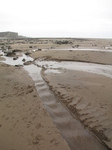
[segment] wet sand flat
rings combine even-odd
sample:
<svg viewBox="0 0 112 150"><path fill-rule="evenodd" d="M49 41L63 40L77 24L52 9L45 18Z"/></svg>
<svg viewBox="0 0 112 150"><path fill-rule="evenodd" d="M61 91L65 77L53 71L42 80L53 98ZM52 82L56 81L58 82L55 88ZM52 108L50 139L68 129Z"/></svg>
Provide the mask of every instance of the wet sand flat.
<svg viewBox="0 0 112 150"><path fill-rule="evenodd" d="M80 71L66 70L60 70L60 73L56 73L51 70L50 73L46 71L44 72L43 70L43 77L47 82L49 84L50 88L59 98L70 111L79 118L83 125L95 134L105 143L110 147L112 147L112 114L112 91L111 93L112 85L112 79L104 76L102 75L97 75L97 74Z"/></svg>
<svg viewBox="0 0 112 150"><path fill-rule="evenodd" d="M64 149L69 150L69 148L67 144L63 139L59 132L53 123L53 122L44 108L44 107L38 95L33 82L32 80L27 73L27 72L22 69L23 68L15 67L11 66L0 63L0 150L6 150L10 149L17 150L44 150L48 149L52 150L53 149L55 150L60 149L60 150Z"/></svg>
<svg viewBox="0 0 112 150"><path fill-rule="evenodd" d="M33 65L29 66L26 66L25 68L30 74L35 83L35 86L42 101L47 111L53 120L53 121L58 129L59 129L62 136L67 142L71 150L86 150L92 149L91 150L97 149L95 150L107 150L107 146L102 143L99 139L86 128L85 130L85 128L82 124L76 117L77 116L72 116L70 112L68 110L63 104L62 101L59 100L51 90L44 80L43 79L40 74L41 68L36 66L37 65Z"/></svg>
<svg viewBox="0 0 112 150"><path fill-rule="evenodd" d="M96 51L91 51L87 50L89 51L74 50L70 51L72 50L47 50L45 51L39 51L38 53L38 51L31 54L30 56L34 58L34 59L39 58L45 59L46 60L50 60L65 61L69 61L84 62L93 63L104 64L108 64L106 65L112 64L112 52L108 52Z"/></svg>

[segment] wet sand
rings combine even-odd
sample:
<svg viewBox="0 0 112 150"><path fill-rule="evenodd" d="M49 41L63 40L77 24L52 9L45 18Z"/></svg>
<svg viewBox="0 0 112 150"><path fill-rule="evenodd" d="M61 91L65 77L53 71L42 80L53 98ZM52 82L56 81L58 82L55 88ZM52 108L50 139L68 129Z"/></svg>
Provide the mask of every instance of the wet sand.
<svg viewBox="0 0 112 150"><path fill-rule="evenodd" d="M0 150L9 150L7 149L14 150L46 150L46 149L53 150L58 150L56 149L63 150L61 149L69 150L69 148L67 144L63 138L62 137L59 131L55 126L52 120L45 109L39 97L32 80L29 76L28 73L21 68L7 65L5 64L0 63Z"/></svg>
<svg viewBox="0 0 112 150"><path fill-rule="evenodd" d="M41 58L46 60L50 60L65 61L69 61L84 62L92 63L103 64L109 65L112 64L112 52L108 52L94 51L90 51L72 50L73 51L69 50L47 50L45 51L38 51L31 54L30 56L35 59L37 58Z"/></svg>
<svg viewBox="0 0 112 150"><path fill-rule="evenodd" d="M43 72L43 77L47 82L49 84L50 88L58 97L63 103L73 114L79 118L83 125L91 131L96 135L105 143L110 147L112 147L112 115L111 117L112 111L112 100L111 102L112 94L111 90L112 88L112 79L103 76L90 73L84 72L79 71L61 70L61 73L52 73L52 71L49 73Z"/></svg>
<svg viewBox="0 0 112 150"><path fill-rule="evenodd" d="M77 116L71 115L71 114L68 110L63 104L55 95L49 88L48 86L41 76L40 72L41 70L41 68L40 68L35 65L30 65L32 66L25 66L25 68L30 74L35 83L35 86L42 101L46 109L53 120L53 121L58 129L59 129L62 136L67 142L71 150L91 150L106 150L107 148L101 141L86 128L85 130L85 128L76 117Z"/></svg>
<svg viewBox="0 0 112 150"><path fill-rule="evenodd" d="M7 149L8 146L12 149L22 149L24 146L24 149L41 149L39 150L48 149L69 149L67 143L63 140L59 130L57 130L51 119L44 108L42 103L35 89L34 84L29 76L23 71L19 68L11 67L1 64L0 68L1 77L0 81L1 86L0 95L1 96L0 103L1 103L0 107L1 112L0 116L3 123L0 122L0 130L2 135L0 141L2 141L1 149ZM52 71L49 73L43 70L42 75L47 82L51 90L53 91L60 101L69 112L78 118L85 130L88 129L94 134L105 144L112 149L112 116L111 118L112 110L112 101L111 103L112 96L111 92L112 86L112 79L101 75L79 71L68 70L64 70L60 68L59 72L61 72L60 74ZM21 50L25 53L26 52L31 52L30 56L35 59L39 58L40 59L53 60L62 61L64 60L84 62L101 64L112 65L112 52L105 52L107 50L112 50L112 40L86 39L66 39L72 43L58 45L55 41L61 39L27 39L25 40L10 41L12 49L16 49ZM99 51L95 51L89 50L85 51L81 51L77 48L92 49L99 49ZM9 84L11 88L9 90ZM100 51L101 49L105 51Z"/></svg>

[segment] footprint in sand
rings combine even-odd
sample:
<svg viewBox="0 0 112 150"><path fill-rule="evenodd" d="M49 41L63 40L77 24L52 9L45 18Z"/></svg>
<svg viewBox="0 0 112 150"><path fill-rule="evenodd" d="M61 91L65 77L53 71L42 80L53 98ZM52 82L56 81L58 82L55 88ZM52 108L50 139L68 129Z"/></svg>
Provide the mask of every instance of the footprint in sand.
<svg viewBox="0 0 112 150"><path fill-rule="evenodd" d="M59 144L59 142L55 140L57 139L52 139L50 142L52 143L50 144L57 145Z"/></svg>
<svg viewBox="0 0 112 150"><path fill-rule="evenodd" d="M39 133L33 140L33 142L32 140L33 144L39 144L39 143L42 139L42 137Z"/></svg>
<svg viewBox="0 0 112 150"><path fill-rule="evenodd" d="M36 128L36 129L40 129L38 128L42 127L41 123L37 123Z"/></svg>

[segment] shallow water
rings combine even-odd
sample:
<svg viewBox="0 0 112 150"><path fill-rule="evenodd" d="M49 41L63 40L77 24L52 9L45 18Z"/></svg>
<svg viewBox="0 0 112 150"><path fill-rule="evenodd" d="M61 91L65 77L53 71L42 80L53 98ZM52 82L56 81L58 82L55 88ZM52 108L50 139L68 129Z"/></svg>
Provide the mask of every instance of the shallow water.
<svg viewBox="0 0 112 150"><path fill-rule="evenodd" d="M71 50L76 51L74 50L79 51L91 51L104 52L112 52L112 49L107 49L109 48L104 49L98 48L70 48L72 47L68 48L64 48L60 47L62 48L56 48L51 50Z"/></svg>
<svg viewBox="0 0 112 150"><path fill-rule="evenodd" d="M9 57L5 56L3 52L1 51L0 50L0 54L3 54L2 58L6 59L3 61L7 64L15 66L16 65L23 65L24 62L21 60L25 59L25 61L33 61L33 58L30 57L25 55L26 54L22 54L22 56L20 56L17 60L13 60L13 57Z"/></svg>
<svg viewBox="0 0 112 150"><path fill-rule="evenodd" d="M56 72L57 69L57 73L59 70L59 73L61 68L64 69L72 70L83 71L91 73L93 73L105 76L111 78L112 78L112 65L105 65L90 63L75 62L67 61L58 62L56 61L40 61L36 60L35 63L42 67L46 68L48 71L48 68L50 72L52 72L54 68Z"/></svg>

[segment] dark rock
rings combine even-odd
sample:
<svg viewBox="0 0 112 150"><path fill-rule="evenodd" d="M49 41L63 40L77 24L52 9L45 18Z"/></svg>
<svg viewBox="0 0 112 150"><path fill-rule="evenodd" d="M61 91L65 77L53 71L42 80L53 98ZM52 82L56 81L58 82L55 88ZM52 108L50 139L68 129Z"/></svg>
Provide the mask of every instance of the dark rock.
<svg viewBox="0 0 112 150"><path fill-rule="evenodd" d="M22 61L25 62L26 60L24 57Z"/></svg>
<svg viewBox="0 0 112 150"><path fill-rule="evenodd" d="M6 50L7 49L6 46L2 46L1 48L2 50Z"/></svg>
<svg viewBox="0 0 112 150"><path fill-rule="evenodd" d="M15 65L15 67L22 67L24 65Z"/></svg>
<svg viewBox="0 0 112 150"><path fill-rule="evenodd" d="M8 49L2 49L2 52L7 53L8 51Z"/></svg>
<svg viewBox="0 0 112 150"><path fill-rule="evenodd" d="M17 55L12 51L8 51L7 53L6 51L6 56L11 57L15 57Z"/></svg>
<svg viewBox="0 0 112 150"><path fill-rule="evenodd" d="M12 49L12 47L11 46L7 46L8 49Z"/></svg>
<svg viewBox="0 0 112 150"><path fill-rule="evenodd" d="M33 61L28 61L24 63L24 65L28 65L32 64Z"/></svg>
<svg viewBox="0 0 112 150"><path fill-rule="evenodd" d="M18 58L19 57L14 57L13 60L17 60Z"/></svg>
<svg viewBox="0 0 112 150"><path fill-rule="evenodd" d="M80 47L78 46L80 45L75 45L76 48Z"/></svg>
<svg viewBox="0 0 112 150"><path fill-rule="evenodd" d="M60 44L58 45L65 44L71 44L71 42L66 40L62 41L56 41L56 44Z"/></svg>
<svg viewBox="0 0 112 150"><path fill-rule="evenodd" d="M32 53L30 52L26 52L25 55L30 55Z"/></svg>
<svg viewBox="0 0 112 150"><path fill-rule="evenodd" d="M14 49L13 52L22 52L22 50L16 49Z"/></svg>

